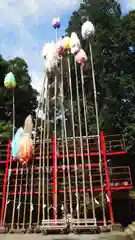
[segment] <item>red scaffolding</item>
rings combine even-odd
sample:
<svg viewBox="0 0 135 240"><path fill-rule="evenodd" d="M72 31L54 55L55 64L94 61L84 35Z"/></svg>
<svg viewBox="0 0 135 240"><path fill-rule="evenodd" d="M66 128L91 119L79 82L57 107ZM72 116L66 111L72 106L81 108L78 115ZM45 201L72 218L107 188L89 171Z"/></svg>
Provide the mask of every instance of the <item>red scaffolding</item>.
<svg viewBox="0 0 135 240"><path fill-rule="evenodd" d="M0 183L2 191L1 206L1 214L0 219L1 225L8 223L9 226L11 223L11 217L6 218L8 210L5 214L5 207L9 205L10 201L12 205L14 195L16 195L16 206L20 215L16 216L14 221L16 225L28 227L29 223L28 215L26 218L26 212L31 210L30 195L32 195L34 200L33 199L32 208L34 205L33 211L36 211L37 215L35 214L32 215L32 225L36 224L38 216L42 218L42 211L38 212L37 207L39 203L39 199L35 196L43 196L46 202L49 201L49 211L51 207L54 209L53 214L53 219L59 218L58 207L59 204L65 204L64 194L66 193L66 203L67 213L71 202L69 194L70 190L72 194L72 206L74 210L74 193L76 193L75 184L75 166L77 165L78 193L80 196L80 202L84 202L80 193L84 192L82 175L78 171L84 167L85 191L89 199L91 190L88 175L89 168L88 157L88 153L86 145L86 137L84 136L82 140L83 142L83 148L84 166L82 165L79 138L76 138L76 165L74 163L74 151L73 138L68 138L68 155L67 157L66 147L62 145L61 139L52 138L49 143L49 148L48 155L45 154L45 159L49 158L49 164L50 178L48 184L45 185L45 192L44 197L40 187L40 195L39 192L39 178L47 175L45 168L42 173L38 162L41 156L39 156L39 144L37 140L36 144L35 155L33 160L34 164L32 169L31 165L26 168L22 169L22 166L20 165L17 173L16 167L17 162L12 159L12 167L10 171L9 164L11 158L10 149L10 140L8 144L7 152L0 162L1 168L5 169L5 173ZM110 182L109 169L107 163L107 158L116 155L116 156L123 155L127 153L124 139L122 135L106 136L105 137L102 131L100 135L101 144L102 166L103 172L102 172L104 184L102 188L100 184L99 163L98 157L97 136L91 136L88 138L89 146L89 154L91 157L91 168L93 192L95 194L103 190L107 196L107 201L109 209L111 223L113 224L114 220L112 202L112 191L124 190L132 188L132 183L130 169L128 166L122 166L112 167L111 172L111 180ZM10 180L8 196L8 203L6 202L7 184L9 180L9 170L10 172ZM62 160L64 157L65 163L68 156L71 165L63 165ZM71 186L68 185L69 177L67 171L68 169L70 172L71 182ZM34 183L31 189L31 177L32 173ZM21 209L18 207L22 202L24 204ZM47 147L45 142L45 153ZM12 206L9 211L13 211ZM13 214L17 215L16 210ZM27 207L27 211L23 209ZM48 197L46 192L46 191L48 191ZM4 214L6 215L4 221Z"/></svg>

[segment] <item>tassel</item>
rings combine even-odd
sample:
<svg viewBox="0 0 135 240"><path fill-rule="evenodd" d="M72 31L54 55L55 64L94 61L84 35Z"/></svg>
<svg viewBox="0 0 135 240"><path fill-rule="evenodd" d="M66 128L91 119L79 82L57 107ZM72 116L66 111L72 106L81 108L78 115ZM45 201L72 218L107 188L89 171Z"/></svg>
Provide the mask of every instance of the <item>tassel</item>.
<svg viewBox="0 0 135 240"><path fill-rule="evenodd" d="M61 209L63 212L64 208L63 203L61 206Z"/></svg>
<svg viewBox="0 0 135 240"><path fill-rule="evenodd" d="M7 202L7 206L10 202L10 201L9 199Z"/></svg>
<svg viewBox="0 0 135 240"><path fill-rule="evenodd" d="M95 203L98 205L99 205L99 201L98 203L97 199L94 199Z"/></svg>
<svg viewBox="0 0 135 240"><path fill-rule="evenodd" d="M76 209L78 212L79 208L78 204L77 203Z"/></svg>
<svg viewBox="0 0 135 240"><path fill-rule="evenodd" d="M34 209L33 204L31 204L30 211L32 212Z"/></svg>
<svg viewBox="0 0 135 240"><path fill-rule="evenodd" d="M21 205L21 203L19 203L17 207L17 210L19 210Z"/></svg>
<svg viewBox="0 0 135 240"><path fill-rule="evenodd" d="M106 193L106 198L108 203L110 203L110 200L107 194Z"/></svg>

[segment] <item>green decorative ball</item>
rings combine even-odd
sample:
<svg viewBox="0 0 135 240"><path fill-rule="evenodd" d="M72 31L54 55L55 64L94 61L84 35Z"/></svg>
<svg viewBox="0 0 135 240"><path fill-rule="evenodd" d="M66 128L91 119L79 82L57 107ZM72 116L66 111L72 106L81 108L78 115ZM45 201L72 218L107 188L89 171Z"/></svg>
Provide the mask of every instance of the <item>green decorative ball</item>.
<svg viewBox="0 0 135 240"><path fill-rule="evenodd" d="M13 73L11 72L9 72L5 77L4 82L4 86L8 89L14 89L16 86L16 81Z"/></svg>

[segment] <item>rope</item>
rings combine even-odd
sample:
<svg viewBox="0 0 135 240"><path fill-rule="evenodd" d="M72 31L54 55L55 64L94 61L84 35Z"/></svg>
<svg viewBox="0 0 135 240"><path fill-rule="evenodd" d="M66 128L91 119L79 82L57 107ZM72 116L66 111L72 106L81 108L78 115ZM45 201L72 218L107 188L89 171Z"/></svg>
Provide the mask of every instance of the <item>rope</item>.
<svg viewBox="0 0 135 240"><path fill-rule="evenodd" d="M49 114L49 110L47 109L48 105L46 104L48 104L47 100L48 102L47 90L48 84L47 84L46 88L46 92L45 101L46 101L44 115L45 116L44 121L44 126L43 141L43 164L42 173L43 171L42 180L42 194L43 200L42 204L43 218L44 221L45 217L45 206L44 208L45 204L45 147L46 147L45 145L46 141L45 143L46 136L45 138L46 130L46 119L45 121L46 117L47 119L46 114ZM48 143L50 141L47 141L47 145ZM48 82L48 80L46 81ZM48 122L48 119L47 120ZM48 157L48 154L47 155Z"/></svg>
<svg viewBox="0 0 135 240"><path fill-rule="evenodd" d="M50 145L49 140L49 133L50 129L49 118L49 97L48 97L47 108L48 106L47 113L48 113L47 118L47 217L49 220L49 204L50 206L49 199L49 171L48 173L49 165L49 149ZM48 96L49 96L49 90L48 92Z"/></svg>
<svg viewBox="0 0 135 240"><path fill-rule="evenodd" d="M66 220L67 213L66 208L67 208L66 205L67 205L66 200L67 200L66 197L66 189L65 174L65 157L64 159L65 154L65 150L64 137L64 124L62 119L61 122L61 130L62 146L63 162L63 176L64 192L64 216ZM62 57L61 60L61 85L60 89L61 105L61 112L62 114L63 98L63 70Z"/></svg>
<svg viewBox="0 0 135 240"><path fill-rule="evenodd" d="M77 212L77 219L79 220L80 213L79 213L79 205L78 188L77 173L77 163L76 152L76 148L75 133L75 129L74 116L73 103L72 90L71 75L70 62L69 55L67 59L68 64L69 78L69 83L70 93L70 97L71 101L70 102L71 106L70 104L71 110L72 126L73 139L74 153L75 170L75 180L76 192L77 209L78 208L77 210L76 208Z"/></svg>
<svg viewBox="0 0 135 240"><path fill-rule="evenodd" d="M15 180L16 178L15 183L15 191L13 192L15 192L14 196L13 209L12 214L12 218L11 229L15 228L14 227L14 222L15 214L15 210L16 199L17 187L18 175L18 171L19 163L17 160L16 174L16 176Z"/></svg>
<svg viewBox="0 0 135 240"><path fill-rule="evenodd" d="M18 212L17 225L17 229L19 229L20 217L20 213L21 199L21 193L19 196ZM20 186L20 190L18 191L22 192L22 184L23 172L23 168L21 168L21 175Z"/></svg>
<svg viewBox="0 0 135 240"><path fill-rule="evenodd" d="M12 158L10 155L10 160L8 174L8 178L7 191L6 195L5 208L3 220L3 227L5 224L6 217L7 211L7 205L9 194L9 187L10 183L11 171L12 162Z"/></svg>
<svg viewBox="0 0 135 240"><path fill-rule="evenodd" d="M26 213L27 199L28 183L28 173L29 171L27 166L26 178L26 182L25 191L24 206L23 217L23 228L25 228L25 225ZM29 203L28 205L30 205Z"/></svg>
<svg viewBox="0 0 135 240"><path fill-rule="evenodd" d="M52 134L56 137L57 136L57 132L55 131L57 131L56 126L56 110L57 104L56 99L57 101L57 95L56 97L57 93L57 79L55 76L55 82L54 95L55 99L54 108L54 134ZM57 174L57 163L56 161L56 166L54 166L55 175L56 179L54 179L55 183L56 190L55 188L56 192L54 194L54 199L56 200L54 200L56 204L56 206L54 206L54 210L56 214L55 217L56 215L56 220L57 218L57 176L56 178ZM56 142L55 149L55 155L57 150L56 147L57 143Z"/></svg>
<svg viewBox="0 0 135 240"><path fill-rule="evenodd" d="M6 201L4 214L3 221L3 227L5 224L7 209L7 204L9 192L10 181L11 171L10 172L12 165L12 156L10 156L9 166L8 175L7 191L6 194ZM14 88L12 91L12 122L13 126L12 133L12 140L14 139L15 131L15 103L14 92Z"/></svg>
<svg viewBox="0 0 135 240"><path fill-rule="evenodd" d="M89 175L90 185L91 193L92 207L93 217L95 220L96 215L95 217L95 208L94 201L93 188L92 177L91 168L90 153L89 149L88 134L87 116L86 105L86 101L84 89L84 79L83 70L81 66L81 81L82 91L83 103L84 117L85 129L86 139L87 149L88 157L89 171ZM80 139L82 139L82 136L80 136Z"/></svg>
<svg viewBox="0 0 135 240"><path fill-rule="evenodd" d="M14 92L14 88L12 91L12 121L13 127L12 140L14 139L15 131L15 101Z"/></svg>
<svg viewBox="0 0 135 240"><path fill-rule="evenodd" d="M64 104L63 106L64 100L64 91L62 94L61 106L62 116L64 131L64 140L66 149L67 161L67 168L68 174L69 190L69 194L70 204L70 208L71 220L73 215L72 200L72 195L71 186L71 182L70 167L69 156L68 145L67 136L66 121L65 117ZM62 75L63 77L63 66L61 70L62 71L61 78L61 84L63 87L63 80Z"/></svg>
<svg viewBox="0 0 135 240"><path fill-rule="evenodd" d="M31 206L30 207L30 213L29 224L29 228L33 227L32 226L32 220L33 204L33 162L32 160L31 175L31 187L30 202ZM41 104L42 102L41 103L44 93L44 88L43 86L42 90L40 97L40 101L39 101L36 117L35 126L35 132L36 130L37 128L37 122L40 109ZM34 138L34 147L33 145L34 149L33 155L35 158L35 153L36 137L36 132L35 133ZM46 76L43 81L43 85L44 87L45 85Z"/></svg>
<svg viewBox="0 0 135 240"><path fill-rule="evenodd" d="M101 193L102 209L103 213L103 217L104 225L106 225L105 209L104 198L103 185L104 187L103 179L102 170L102 166L101 149L100 136L99 119L98 112L97 97L96 86L95 79L95 75L94 66L93 59L92 48L91 44L89 44L90 56L91 61L92 73L93 86L94 96L95 109L96 117L97 134L98 136L98 144L99 160L99 170L100 174L101 188L102 188Z"/></svg>
<svg viewBox="0 0 135 240"><path fill-rule="evenodd" d="M42 159L42 150L43 134L43 117L41 117L41 123L40 127L41 125L40 138L40 147L39 162L39 176L38 191L38 206L37 221L37 226L39 226L40 222L40 214L41 198L41 170L42 164L41 166L42 162L41 163ZM43 85L43 97L41 107L41 111L44 112L43 110L44 106L44 98L45 88Z"/></svg>
<svg viewBox="0 0 135 240"><path fill-rule="evenodd" d="M56 76L55 77L54 95L54 100L55 98L54 107L54 134L53 132L54 137L58 138L57 137L57 132L56 117L57 101L57 80L58 80ZM54 204L55 218L57 219L57 157L55 156L53 157L56 157L55 162L56 160L55 164L56 164L54 167L53 171L55 171L55 177L54 181L55 189L56 192L54 194L54 203L55 205L56 203L56 207ZM56 44L58 40L58 30L56 27ZM57 144L56 142L55 149L55 155L57 150L56 148ZM56 141L57 143L57 138Z"/></svg>

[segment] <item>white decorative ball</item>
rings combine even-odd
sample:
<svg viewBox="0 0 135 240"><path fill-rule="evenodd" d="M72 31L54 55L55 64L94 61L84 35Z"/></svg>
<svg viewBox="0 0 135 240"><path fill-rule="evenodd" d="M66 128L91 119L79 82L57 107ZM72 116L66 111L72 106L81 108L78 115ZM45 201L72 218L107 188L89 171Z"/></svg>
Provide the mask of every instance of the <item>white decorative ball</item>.
<svg viewBox="0 0 135 240"><path fill-rule="evenodd" d="M77 53L78 53L81 48L81 46L80 41L76 33L74 32L72 32L70 40L71 53L75 55Z"/></svg>
<svg viewBox="0 0 135 240"><path fill-rule="evenodd" d="M94 35L95 31L94 25L89 21L86 21L82 26L81 32L82 34L82 38L84 39L88 39Z"/></svg>

